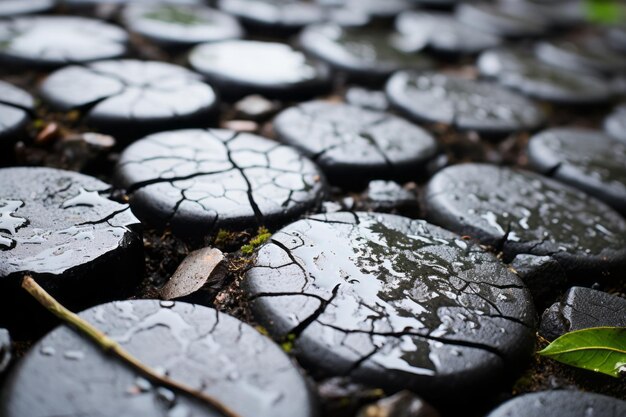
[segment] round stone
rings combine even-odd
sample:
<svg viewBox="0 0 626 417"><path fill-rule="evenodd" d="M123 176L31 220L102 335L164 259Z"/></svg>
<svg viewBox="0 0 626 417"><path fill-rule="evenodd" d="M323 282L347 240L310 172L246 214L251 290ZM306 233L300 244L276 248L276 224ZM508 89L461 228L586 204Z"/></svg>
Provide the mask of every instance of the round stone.
<svg viewBox="0 0 626 417"><path fill-rule="evenodd" d="M505 403L490 413L487 417L537 417L542 416L563 417L586 417L590 416L617 417L626 415L626 402L615 398L593 393L570 390L553 390L522 395L514 398Z"/></svg>
<svg viewBox="0 0 626 417"><path fill-rule="evenodd" d="M466 396L479 390L484 393L498 384L532 353L534 341L532 301L522 282L494 256L456 235L420 220L413 220L395 215L340 212L310 217L289 225L273 235L271 241L259 249L254 266L248 271L244 284L249 294L256 318L276 337L291 336L296 354L308 366L329 375L348 375L354 380L390 390L409 389L429 399Z"/></svg>
<svg viewBox="0 0 626 417"><path fill-rule="evenodd" d="M81 17L59 16L35 16L33 17L21 17L0 22L0 60L6 64L37 68L59 67L68 64L84 63L103 59L120 57L126 53L127 47L127 33L119 27L96 20Z"/></svg>
<svg viewBox="0 0 626 417"><path fill-rule="evenodd" d="M15 320L18 316L10 313L12 308L23 310L36 304L20 287L22 278L26 273L34 276L40 284L69 306L87 306L114 297L127 296L143 276L142 238L138 222L127 205L117 203L106 198L111 186L91 177L67 171L45 168L5 168L0 171L0 292L3 296L1 322Z"/></svg>
<svg viewBox="0 0 626 417"><path fill-rule="evenodd" d="M34 111L34 101L31 95L23 90L8 83L0 80L0 148L5 148L16 139L23 135Z"/></svg>
<svg viewBox="0 0 626 417"><path fill-rule="evenodd" d="M82 312L79 316L93 324L145 364L175 380L212 397L242 417L314 417L312 397L302 376L281 349L250 326L224 313L198 305L151 300L134 300L104 304ZM154 384L115 356L108 353L67 325L61 325L37 342L8 375L0 403L0 415L7 417L34 415L97 415L101 417L135 416L216 417L223 415L197 398Z"/></svg>
<svg viewBox="0 0 626 417"><path fill-rule="evenodd" d="M472 163L448 167L436 174L428 184L425 198L428 218L436 224L472 238L502 251L507 261L520 254L552 257L568 272L573 275L592 273L598 278L622 268L626 263L626 221L608 206L584 193L552 180L530 172L482 164Z"/></svg>
<svg viewBox="0 0 626 417"><path fill-rule="evenodd" d="M158 227L172 226L173 232L183 237L195 239L205 237L221 229L241 229L266 224L280 224L298 216L315 206L322 197L324 189L323 179L314 164L291 148L255 135L215 129L203 130L198 129L166 132L151 135L134 143L123 152L116 171L117 182L130 194L130 204L139 217Z"/></svg>
<svg viewBox="0 0 626 417"><path fill-rule="evenodd" d="M604 121L604 129L608 134L616 139L620 140L621 142L626 143L626 105L621 105L616 108Z"/></svg>
<svg viewBox="0 0 626 417"><path fill-rule="evenodd" d="M300 44L307 53L322 60L338 70L345 72L350 76L360 80L373 82L382 81L397 70L406 69L424 70L432 68L434 64L432 60L424 55L406 48L405 42L408 38L393 32L378 30L355 28L343 28L337 25L327 24L311 26L305 29L299 38Z"/></svg>
<svg viewBox="0 0 626 417"><path fill-rule="evenodd" d="M243 31L236 19L231 16L203 6L160 4L131 4L124 10L123 17L126 26L129 30L166 47L185 47L204 42L212 42L243 37Z"/></svg>
<svg viewBox="0 0 626 417"><path fill-rule="evenodd" d="M604 40L597 38L589 38L577 43L565 41L546 41L539 43L535 49L535 53L540 60L550 65L570 71L609 75L622 73L626 71L626 57L619 54L608 48Z"/></svg>
<svg viewBox="0 0 626 417"><path fill-rule="evenodd" d="M123 138L135 138L144 134L180 126L206 126L212 119L215 112L217 99L213 89L201 81L199 75L179 66L163 62L131 60L109 60L90 64L85 66L70 66L52 73L43 83L40 90L42 98L53 108L62 111L79 110L84 112L86 124L103 132L113 134Z"/></svg>
<svg viewBox="0 0 626 417"><path fill-rule="evenodd" d="M460 3L456 9L456 16L459 21L483 31L499 36L510 38L537 37L545 34L548 30L548 24L544 17L540 16L536 16L532 18L525 14L509 10L497 4L492 4L484 2L480 3Z"/></svg>
<svg viewBox="0 0 626 417"><path fill-rule="evenodd" d="M496 46L500 43L500 39L496 36L460 22L450 14L420 11L408 11L399 15L396 21L396 29L417 45L422 44L437 53L449 55L455 55L474 54Z"/></svg>
<svg viewBox="0 0 626 417"><path fill-rule="evenodd" d="M538 171L581 190L603 201L622 214L626 216L626 144L615 140L598 131L570 128L553 128L532 137L528 145L528 155L531 165Z"/></svg>
<svg viewBox="0 0 626 417"><path fill-rule="evenodd" d="M502 136L521 130L532 130L540 127L544 120L544 114L535 104L519 94L490 82L478 81L435 73L420 73L404 71L394 74L388 81L386 91L391 104L419 122L443 123L463 131L476 131L482 134L494 136Z"/></svg>
<svg viewBox="0 0 626 417"><path fill-rule="evenodd" d="M27 14L42 13L51 10L56 4L56 0L2 0L0 3L0 17L8 17Z"/></svg>
<svg viewBox="0 0 626 417"><path fill-rule="evenodd" d="M413 179L426 172L426 165L437 155L438 147L433 137L423 129L392 114L366 109L351 105L318 101L313 101L289 108L278 115L274 122L275 132L281 141L297 148L316 162L332 182L354 187L361 185L372 179L386 178L404 180Z"/></svg>
<svg viewBox="0 0 626 417"><path fill-rule="evenodd" d="M189 61L193 68L204 75L220 92L228 97L241 97L251 94L258 94L273 98L299 98L321 94L330 86L329 72L326 67L308 59L300 52L285 44L270 42L234 40L199 45L190 52Z"/></svg>
<svg viewBox="0 0 626 417"><path fill-rule="evenodd" d="M511 49L497 49L482 53L477 64L481 75L494 78L502 84L533 98L559 104L574 105L590 105L608 101L613 95L611 87L605 80L589 75L566 71L543 63L536 59L533 54Z"/></svg>

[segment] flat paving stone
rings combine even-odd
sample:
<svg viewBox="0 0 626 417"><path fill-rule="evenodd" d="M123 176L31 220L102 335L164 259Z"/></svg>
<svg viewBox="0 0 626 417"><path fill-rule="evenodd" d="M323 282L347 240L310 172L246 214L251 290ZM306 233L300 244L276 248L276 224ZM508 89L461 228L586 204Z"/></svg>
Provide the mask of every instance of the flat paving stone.
<svg viewBox="0 0 626 417"><path fill-rule="evenodd" d="M386 92L392 106L402 111L417 122L444 123L462 131L473 131L490 136L503 136L517 131L538 129L543 123L545 116L541 109L531 101L517 93L493 83L467 79L430 72L424 73L401 71L391 77L386 86Z"/></svg>
<svg viewBox="0 0 626 417"><path fill-rule="evenodd" d="M318 95L330 88L329 72L327 67L309 59L302 53L285 44L280 43L242 40L233 40L199 45L192 50L189 56L189 64L201 74L225 96L238 98L251 94L258 94L271 98L285 98L300 99Z"/></svg>
<svg viewBox="0 0 626 417"><path fill-rule="evenodd" d="M129 206L109 200L106 196L112 186L91 177L68 171L46 168L6 168L0 170L0 292L3 296L1 321L15 321L15 314L5 313L18 303L21 312L27 304L20 304L26 296L24 291L19 288L23 275L28 274L35 276L40 284L63 302L73 305L86 306L110 297L126 296L142 278L144 260L142 250L142 239L139 222L131 212Z"/></svg>
<svg viewBox="0 0 626 417"><path fill-rule="evenodd" d="M394 72L403 69L424 70L434 68L434 63L427 55L411 50L404 50L403 40L407 39L398 33L382 30L374 30L370 28L343 28L338 25L327 24L311 26L305 29L299 37L299 43L306 53L327 63L335 69L345 73L350 77L367 82L376 82L383 81Z"/></svg>
<svg viewBox="0 0 626 417"><path fill-rule="evenodd" d="M242 230L246 228L266 224L283 224L316 206L324 193L324 180L317 168L312 162L291 148L256 135L216 129L192 129L158 133L135 142L122 153L116 172L117 181L130 194L130 204L139 217L156 227L171 226L174 233L184 238L203 238L220 229Z"/></svg>
<svg viewBox="0 0 626 417"><path fill-rule="evenodd" d="M438 154L438 147L434 138L423 129L403 119L388 113L369 110L346 104L317 101L312 101L286 109L275 118L273 125L279 140L300 150L317 163L331 181L348 186L358 186L371 179L387 178L402 179L414 178L426 172L426 165Z"/></svg>
<svg viewBox="0 0 626 417"><path fill-rule="evenodd" d="M446 168L436 174L429 182L425 194L427 217L432 222L491 246L503 252L505 260L520 254L553 257L567 273L579 276L592 273L600 278L603 272L615 272L626 265L626 221L616 212L602 202L568 186L537 174L526 171L483 164L469 163ZM612 279L609 274L602 279Z"/></svg>
<svg viewBox="0 0 626 417"><path fill-rule="evenodd" d="M189 47L200 43L242 38L243 30L237 20L232 16L204 6L160 4L140 4L127 5L123 13L123 18L125 25L129 30L165 47Z"/></svg>
<svg viewBox="0 0 626 417"><path fill-rule="evenodd" d="M532 137L528 145L528 155L530 164L538 171L581 190L603 201L622 214L626 216L626 144L613 139L599 131L574 128L552 128Z"/></svg>
<svg viewBox="0 0 626 417"><path fill-rule="evenodd" d="M121 57L127 52L127 45L128 37L125 31L118 27L98 20L80 17L68 16L26 16L0 22L0 61L6 64L20 66L28 68L52 68L70 64L85 63L98 60Z"/></svg>
<svg viewBox="0 0 626 417"><path fill-rule="evenodd" d="M545 416L562 417L618 417L626 414L626 402L612 397L593 393L570 390L555 390L549 391L537 392L516 397L503 404L490 413L487 417L541 417Z"/></svg>
<svg viewBox="0 0 626 417"><path fill-rule="evenodd" d="M472 3L460 3L456 9L456 16L459 21L483 31L502 37L511 38L538 37L547 34L549 29L548 22L541 16L536 16L531 18L526 14L507 9L497 4L484 2Z"/></svg>
<svg viewBox="0 0 626 417"><path fill-rule="evenodd" d="M254 266L248 271L244 284L251 300L255 316L276 338L289 337L300 360L316 371L332 375L349 375L352 380L391 390L409 389L427 398L466 397L479 388L483 394L509 374L532 353L533 342L533 309L529 294L519 279L494 256L456 235L425 222L387 214L340 212L313 216L296 222L276 232L268 243L259 249Z"/></svg>
<svg viewBox="0 0 626 417"><path fill-rule="evenodd" d="M82 312L80 316L96 326L144 363L176 380L212 396L243 417L314 417L313 401L303 377L279 347L245 323L212 309L192 304L150 300L134 300L104 304ZM204 416L218 417L222 415L200 400L151 383L135 370L103 350L68 326L62 325L37 342L9 374L1 395L0 415L4 417L58 415L88 415L103 417L136 416L164 416L173 417Z"/></svg>
<svg viewBox="0 0 626 417"><path fill-rule="evenodd" d="M58 70L45 79L40 88L41 97L54 109L64 111L81 110L85 121L88 125L103 132L113 134L122 138L136 137L156 131L169 129L181 126L205 126L211 122L216 112L217 99L214 90L202 81L199 75L179 66L163 62L131 60L106 60L84 66L71 66Z"/></svg>
<svg viewBox="0 0 626 417"><path fill-rule="evenodd" d="M575 43L566 41L543 41L536 45L535 52L536 56L542 61L550 65L569 71L606 75L615 75L626 71L626 57L616 53L608 47L602 39L598 38L588 38Z"/></svg>
<svg viewBox="0 0 626 417"><path fill-rule="evenodd" d="M0 148L5 148L16 139L25 134L25 130L29 122L34 111L34 101L31 95L25 91L6 82L0 80Z"/></svg>
<svg viewBox="0 0 626 417"><path fill-rule="evenodd" d="M565 294L559 302L555 303L543 313L539 333L543 337L551 341L568 332L596 327L626 327L626 299L621 297L592 289L583 287L572 287Z"/></svg>
<svg viewBox="0 0 626 417"><path fill-rule="evenodd" d="M461 22L449 13L421 11L408 11L399 15L395 23L396 29L418 45L421 43L434 52L447 55L461 55L474 54L496 46L501 42L499 37Z"/></svg>
<svg viewBox="0 0 626 417"><path fill-rule="evenodd" d="M622 143L626 143L626 103L615 108L613 112L604 120L603 126L606 133L612 137L622 142Z"/></svg>
<svg viewBox="0 0 626 417"><path fill-rule="evenodd" d="M481 55L477 63L479 71L482 76L493 78L502 84L532 98L558 104L571 105L591 105L609 101L613 97L613 92L609 83L598 77L567 71L542 63L530 52L511 49L498 49L486 51Z"/></svg>
<svg viewBox="0 0 626 417"><path fill-rule="evenodd" d="M0 17L10 17L20 15L47 12L56 6L57 0L2 0L0 3Z"/></svg>

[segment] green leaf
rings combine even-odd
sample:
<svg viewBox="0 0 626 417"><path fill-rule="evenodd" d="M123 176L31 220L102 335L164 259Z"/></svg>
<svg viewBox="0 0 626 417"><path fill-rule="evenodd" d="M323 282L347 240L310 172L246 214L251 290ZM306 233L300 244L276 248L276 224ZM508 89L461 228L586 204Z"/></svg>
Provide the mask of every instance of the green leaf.
<svg viewBox="0 0 626 417"><path fill-rule="evenodd" d="M602 373L618 378L622 376L626 370L626 328L610 327L597 327L570 332L563 335L555 340L538 354L554 359L562 363L577 367Z"/></svg>
<svg viewBox="0 0 626 417"><path fill-rule="evenodd" d="M588 19L594 23L607 24L617 24L624 22L626 6L618 0L586 0L586 10Z"/></svg>

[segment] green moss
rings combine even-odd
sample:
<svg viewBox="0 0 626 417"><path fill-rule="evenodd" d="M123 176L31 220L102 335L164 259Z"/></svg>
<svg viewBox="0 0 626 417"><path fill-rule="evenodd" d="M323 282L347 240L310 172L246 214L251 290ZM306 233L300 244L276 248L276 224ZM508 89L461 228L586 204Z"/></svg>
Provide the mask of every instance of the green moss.
<svg viewBox="0 0 626 417"><path fill-rule="evenodd" d="M241 247L241 252L244 254L249 255L253 253L255 249L267 242L270 238L271 234L268 229L264 227L260 227L257 232L257 235L251 239L249 243Z"/></svg>
<svg viewBox="0 0 626 417"><path fill-rule="evenodd" d="M289 334L281 344L281 347L285 353L291 353L294 347L296 336L293 334Z"/></svg>
<svg viewBox="0 0 626 417"><path fill-rule="evenodd" d="M189 10L183 8L172 6L164 6L156 10L145 14L144 17L149 19L163 21L163 22L174 23L189 26L197 25L203 23L202 20Z"/></svg>
<svg viewBox="0 0 626 417"><path fill-rule="evenodd" d="M595 23L606 24L615 24L624 23L626 20L626 6L621 1L615 0L587 0L586 5L587 16L589 20Z"/></svg>

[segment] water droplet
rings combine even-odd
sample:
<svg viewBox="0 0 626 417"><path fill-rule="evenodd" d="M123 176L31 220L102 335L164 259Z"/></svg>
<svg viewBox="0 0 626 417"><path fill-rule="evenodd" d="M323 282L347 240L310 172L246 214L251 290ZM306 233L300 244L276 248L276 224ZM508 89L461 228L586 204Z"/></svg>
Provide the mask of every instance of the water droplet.
<svg viewBox="0 0 626 417"><path fill-rule="evenodd" d="M71 351L66 351L63 356L67 359L72 360L80 360L84 358L84 354L82 351L74 350L69 350Z"/></svg>
<svg viewBox="0 0 626 417"><path fill-rule="evenodd" d="M56 351L53 347L49 346L42 346L41 350L40 348L40 353L46 356L54 356L56 352Z"/></svg>
<svg viewBox="0 0 626 417"><path fill-rule="evenodd" d="M137 387L141 392L145 392L149 391L152 387L151 383L147 379L139 377L135 379L135 384Z"/></svg>
<svg viewBox="0 0 626 417"><path fill-rule="evenodd" d="M157 398L165 403L168 407L172 407L174 404L176 400L176 396L174 392L168 389L162 387L158 387L156 391L157 391Z"/></svg>
<svg viewBox="0 0 626 417"><path fill-rule="evenodd" d="M164 300L159 302L160 306L164 308L173 308L175 304L175 302L174 301Z"/></svg>

